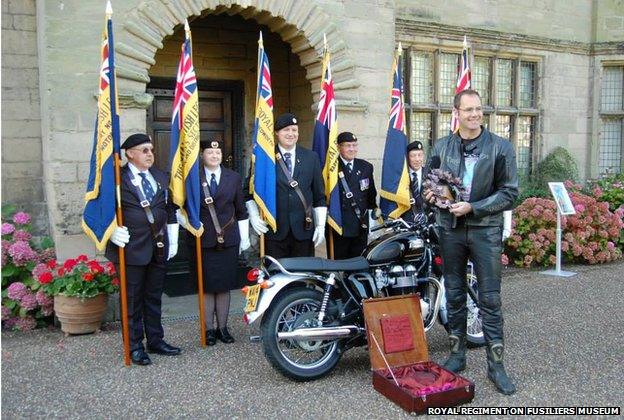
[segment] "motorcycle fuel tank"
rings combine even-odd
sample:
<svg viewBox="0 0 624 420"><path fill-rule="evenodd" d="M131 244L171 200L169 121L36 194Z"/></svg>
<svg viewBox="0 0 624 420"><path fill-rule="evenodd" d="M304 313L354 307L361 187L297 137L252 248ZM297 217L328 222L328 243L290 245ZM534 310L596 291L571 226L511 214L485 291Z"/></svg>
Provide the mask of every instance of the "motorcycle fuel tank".
<svg viewBox="0 0 624 420"><path fill-rule="evenodd" d="M369 244L363 253L371 265L386 264L395 261L401 257L406 249L409 245L411 239L418 238L413 232L405 232L401 233L389 232L379 237Z"/></svg>

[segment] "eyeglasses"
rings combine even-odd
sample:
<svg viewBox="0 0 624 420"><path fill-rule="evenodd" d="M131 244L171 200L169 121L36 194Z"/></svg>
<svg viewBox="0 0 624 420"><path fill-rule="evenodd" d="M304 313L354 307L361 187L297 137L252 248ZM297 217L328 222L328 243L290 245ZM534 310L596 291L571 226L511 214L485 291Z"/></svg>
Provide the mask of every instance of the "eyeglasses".
<svg viewBox="0 0 624 420"><path fill-rule="evenodd" d="M152 147L145 147L141 148L131 148L127 150L135 150L139 151L144 154L153 154L154 150L154 148Z"/></svg>
<svg viewBox="0 0 624 420"><path fill-rule="evenodd" d="M482 111L482 107L472 107L468 108L463 108L465 109L460 108L458 109L462 111L470 114L476 111L476 113L481 113Z"/></svg>

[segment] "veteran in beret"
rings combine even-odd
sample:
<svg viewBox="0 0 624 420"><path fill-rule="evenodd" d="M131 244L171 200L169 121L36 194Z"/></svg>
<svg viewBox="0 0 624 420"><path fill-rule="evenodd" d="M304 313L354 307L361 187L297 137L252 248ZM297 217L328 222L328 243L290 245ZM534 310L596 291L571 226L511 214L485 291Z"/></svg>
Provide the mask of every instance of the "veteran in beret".
<svg viewBox="0 0 624 420"><path fill-rule="evenodd" d="M218 339L224 343L233 343L235 340L228 331L227 324L231 297L230 290L237 289L237 270L239 253L250 247L249 232L249 222L243 194L241 177L238 173L222 166L223 146L220 141L210 141L201 144L203 165L200 169L200 219L204 228L201 239L204 297L206 304L206 341L208 346L215 345ZM195 256L194 243L189 243L189 254L194 263ZM196 277L196 264L191 264L192 277Z"/></svg>
<svg viewBox="0 0 624 420"><path fill-rule="evenodd" d="M401 215L401 218L412 223L418 214L424 212L426 208L426 203L422 195L423 190L422 185L429 171L424 165L425 161L425 156L423 144L419 141L413 141L407 145L407 153L408 169L410 180L410 209Z"/></svg>
<svg viewBox="0 0 624 420"><path fill-rule="evenodd" d="M265 253L275 258L313 256L315 247L323 243L327 213L323 179L318 154L297 144L299 137L298 119L293 113L284 113L275 120L274 130L277 141L276 153L277 231L273 232L260 216L258 206L249 194L246 204L251 225L258 235L265 234Z"/></svg>
<svg viewBox="0 0 624 420"><path fill-rule="evenodd" d="M146 351L142 340L146 339L148 352L170 356L177 355L181 352L180 348L171 345L164 341L164 333L161 321L161 303L166 271L166 261L174 257L178 249L178 234L179 226L176 221L175 206L169 199L169 175L152 166L154 162L154 146L148 135L140 133L129 136L121 146L127 159L127 164L121 168L121 203L124 226L116 227L106 248L106 257L118 266L118 247L125 248L130 347L132 363L139 365L151 365L151 360Z"/></svg>
<svg viewBox="0 0 624 420"><path fill-rule="evenodd" d="M369 226L374 227L376 219L380 217L380 211L376 204L377 193L374 182L373 171L373 165L365 160L357 158L358 148L358 139L352 132L343 132L338 135L337 140L339 152L339 177L340 201L343 231L341 236L333 232L334 254L334 259L345 259L360 256L368 242Z"/></svg>

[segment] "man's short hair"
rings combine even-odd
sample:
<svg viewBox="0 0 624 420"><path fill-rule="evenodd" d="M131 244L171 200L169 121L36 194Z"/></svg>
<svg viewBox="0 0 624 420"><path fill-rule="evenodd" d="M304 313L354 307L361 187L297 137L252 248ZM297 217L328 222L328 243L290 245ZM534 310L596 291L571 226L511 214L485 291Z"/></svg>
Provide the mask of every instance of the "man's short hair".
<svg viewBox="0 0 624 420"><path fill-rule="evenodd" d="M472 89L467 89L457 93L454 97L453 104L454 108L459 109L460 107L461 102L461 98L466 95L474 95L478 97L481 99L479 94L476 90Z"/></svg>

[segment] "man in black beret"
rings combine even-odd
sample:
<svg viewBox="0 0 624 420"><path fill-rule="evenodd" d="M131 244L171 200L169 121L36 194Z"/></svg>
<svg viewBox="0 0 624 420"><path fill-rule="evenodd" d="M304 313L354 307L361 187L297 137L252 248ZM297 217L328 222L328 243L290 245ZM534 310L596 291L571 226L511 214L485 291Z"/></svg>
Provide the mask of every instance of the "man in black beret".
<svg viewBox="0 0 624 420"><path fill-rule="evenodd" d="M143 339L147 338L147 351L164 355L177 355L182 350L166 343L163 339L164 333L161 321L161 301L166 271L165 262L176 255L178 247L178 225L176 220L175 207L169 200L169 175L153 167L154 159L154 148L150 138L145 134L133 134L127 138L121 146L124 150L128 162L121 170L121 203L124 226L116 227L106 248L106 257L118 266L118 247L125 248L129 326L129 333L131 356L133 363L140 365L149 365L151 361L144 348Z"/></svg>
<svg viewBox="0 0 624 420"><path fill-rule="evenodd" d="M350 132L343 132L338 135L337 140L339 152L339 182L341 211L343 230L342 235L333 234L334 244L334 259L343 259L355 257L361 255L368 242L369 225L379 216L380 212L376 203L377 192L374 184L373 165L367 161L357 158L358 146L357 136Z"/></svg>
<svg viewBox="0 0 624 420"><path fill-rule="evenodd" d="M265 234L265 253L275 258L306 256L313 256L315 247L323 242L327 211L323 179L318 155L312 151L297 145L299 135L297 117L291 113L281 114L275 121L274 126L277 143L276 152L277 204L277 232L269 231L268 225L261 219L258 207L254 200L249 196L246 203L252 228L260 235Z"/></svg>
<svg viewBox="0 0 624 420"><path fill-rule="evenodd" d="M428 169L423 167L425 159L424 149L423 144L419 141L413 141L407 145L407 153L408 169L410 180L410 201L411 205L410 209L401 215L401 218L410 222L414 221L416 216L424 211L425 211L425 202L422 195L422 185L428 173Z"/></svg>

